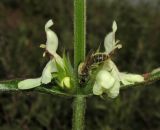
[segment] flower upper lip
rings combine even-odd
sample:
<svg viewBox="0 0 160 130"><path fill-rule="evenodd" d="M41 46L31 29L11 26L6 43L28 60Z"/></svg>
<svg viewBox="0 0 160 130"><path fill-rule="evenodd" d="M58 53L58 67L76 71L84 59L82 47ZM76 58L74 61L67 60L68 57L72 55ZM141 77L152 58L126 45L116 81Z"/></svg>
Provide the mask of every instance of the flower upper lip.
<svg viewBox="0 0 160 130"><path fill-rule="evenodd" d="M108 54L117 48L119 49L122 48L122 45L117 43L120 41L118 39L116 42L115 38L115 34L117 30L117 25L115 21L114 20L112 27L112 32L111 32L108 34L106 36L104 40L104 44L105 52Z"/></svg>
<svg viewBox="0 0 160 130"><path fill-rule="evenodd" d="M50 20L46 23L45 28L45 30L47 38L46 45L46 49L51 55L52 53L53 57L56 52L58 47L58 38L56 34L55 35L55 31L54 33L50 28L53 24L53 22L54 21Z"/></svg>
<svg viewBox="0 0 160 130"><path fill-rule="evenodd" d="M45 46L45 44L41 44L40 46L41 48L45 48L45 51L43 55L45 56L46 52L50 54L51 57L49 61L44 68L42 72L42 73L41 77L33 79L27 79L20 82L19 81L18 87L21 89L27 89L36 87L43 83L44 84L49 84L47 83L51 82L52 78L52 74L53 72L57 72L57 70L56 63L61 65L62 68L64 66L63 61L63 59L56 53L58 46L58 38L55 32L54 32L49 28L53 25L53 21L51 20L49 20L45 25L45 30L47 39L46 44ZM29 85L27 85L30 81L30 85L31 86L27 87Z"/></svg>

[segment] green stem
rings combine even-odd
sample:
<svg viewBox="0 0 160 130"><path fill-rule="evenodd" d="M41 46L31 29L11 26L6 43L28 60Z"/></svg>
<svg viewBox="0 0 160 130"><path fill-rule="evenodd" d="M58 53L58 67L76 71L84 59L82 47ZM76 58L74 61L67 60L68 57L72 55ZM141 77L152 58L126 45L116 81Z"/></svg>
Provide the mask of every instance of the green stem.
<svg viewBox="0 0 160 130"><path fill-rule="evenodd" d="M76 87L77 95L74 99L73 104L73 109L72 130L84 130L84 124L86 105L86 97L79 95L80 93L80 89L78 81L78 65L82 62L83 62L85 58L85 54L86 38L86 0L74 0L74 68L75 80L75 84L74 84Z"/></svg>
<svg viewBox="0 0 160 130"><path fill-rule="evenodd" d="M74 0L74 65L75 77L77 78L78 76L78 66L80 63L80 62L84 61L85 57L85 53L86 39L86 0ZM76 84L76 86L78 86L78 81ZM79 80L75 80L77 81Z"/></svg>
<svg viewBox="0 0 160 130"><path fill-rule="evenodd" d="M84 130L85 116L86 102L86 97L80 95L74 98L73 107L73 118L72 122L73 120L72 124L73 122L72 126L72 130Z"/></svg>

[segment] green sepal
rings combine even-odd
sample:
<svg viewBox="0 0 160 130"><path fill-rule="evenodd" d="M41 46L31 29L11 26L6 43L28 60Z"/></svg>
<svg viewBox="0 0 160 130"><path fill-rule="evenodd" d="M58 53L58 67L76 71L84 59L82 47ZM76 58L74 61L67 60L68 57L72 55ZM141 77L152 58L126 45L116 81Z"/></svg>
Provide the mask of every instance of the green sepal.
<svg viewBox="0 0 160 130"><path fill-rule="evenodd" d="M63 59L66 73L69 77L73 77L74 74L72 65L71 64L68 54L67 56L67 58L65 54L63 54Z"/></svg>
<svg viewBox="0 0 160 130"><path fill-rule="evenodd" d="M60 81L65 77L66 73L65 68L64 68L59 64L56 62L54 63L56 63L57 71L57 79Z"/></svg>
<svg viewBox="0 0 160 130"><path fill-rule="evenodd" d="M74 77L72 76L74 76L73 72L73 68L70 61L69 57L66 57L65 53L63 53L63 65L64 63L63 67L61 66L57 63L56 62L57 71L57 75L56 76L58 85L64 88L70 89L68 88L73 88L74 84L73 86L74 82L74 79L73 81ZM70 82L71 86L70 87L66 86L68 87L63 86L62 82L65 77L70 77L71 81Z"/></svg>

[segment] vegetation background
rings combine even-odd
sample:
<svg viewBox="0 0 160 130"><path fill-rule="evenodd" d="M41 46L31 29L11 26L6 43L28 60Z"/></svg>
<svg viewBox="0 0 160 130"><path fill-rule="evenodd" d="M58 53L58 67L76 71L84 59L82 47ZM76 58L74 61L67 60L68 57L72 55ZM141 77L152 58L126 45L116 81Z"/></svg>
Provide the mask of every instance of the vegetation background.
<svg viewBox="0 0 160 130"><path fill-rule="evenodd" d="M0 80L17 78L21 77L23 78L36 77L41 75L41 72L47 61L47 59L42 59L43 50L39 49L39 45L45 42L46 38L44 30L44 24L51 18L53 19L55 24L53 28L59 37L59 54L63 51L64 48L70 53L71 59L73 55L73 0L4 0L0 0ZM144 73L150 71L160 65L160 0L88 0L87 1L87 52L92 48L96 49L101 43L103 47L103 41L106 34L110 31L113 20L116 20L118 24L118 31L116 37L120 40L124 47L118 52L114 59L121 71L137 73ZM137 87L123 90L118 98L114 99L101 99L98 97L89 98L87 102L88 104L86 116L86 130L160 130L160 81L152 85L144 87ZM71 127L71 118L72 112L71 99L58 97L39 93L0 93L0 130L69 130Z"/></svg>

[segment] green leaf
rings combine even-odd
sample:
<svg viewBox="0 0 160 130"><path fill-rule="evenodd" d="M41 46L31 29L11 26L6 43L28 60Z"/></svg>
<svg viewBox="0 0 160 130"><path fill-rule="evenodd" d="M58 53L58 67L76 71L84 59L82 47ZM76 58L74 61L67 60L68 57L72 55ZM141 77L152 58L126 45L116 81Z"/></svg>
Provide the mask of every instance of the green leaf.
<svg viewBox="0 0 160 130"><path fill-rule="evenodd" d="M21 91L18 89L18 84L19 80L8 80L6 81L0 81L0 91L19 91L17 90Z"/></svg>

